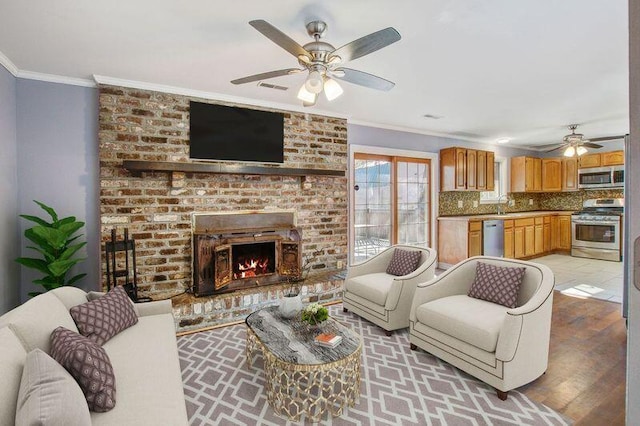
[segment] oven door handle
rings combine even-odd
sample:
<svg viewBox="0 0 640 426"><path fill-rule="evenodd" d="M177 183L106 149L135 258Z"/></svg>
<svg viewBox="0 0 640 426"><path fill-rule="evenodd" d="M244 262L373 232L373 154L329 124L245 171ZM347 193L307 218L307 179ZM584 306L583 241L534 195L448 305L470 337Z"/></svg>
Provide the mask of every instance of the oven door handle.
<svg viewBox="0 0 640 426"><path fill-rule="evenodd" d="M615 221L593 221L575 220L576 219L572 220L572 223L580 225L600 225L611 226L615 226L619 224L619 222Z"/></svg>

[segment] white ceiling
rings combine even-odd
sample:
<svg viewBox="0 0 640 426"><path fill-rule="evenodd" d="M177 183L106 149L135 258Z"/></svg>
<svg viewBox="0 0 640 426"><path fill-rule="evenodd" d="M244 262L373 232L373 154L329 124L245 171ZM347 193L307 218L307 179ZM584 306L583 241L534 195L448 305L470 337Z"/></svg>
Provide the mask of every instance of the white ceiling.
<svg viewBox="0 0 640 426"><path fill-rule="evenodd" d="M306 110L345 116L352 122L491 143L504 136L514 145L530 146L558 142L567 133L566 124L581 123L579 130L589 138L629 133L627 0L350 0L301 1L297 0L241 1L189 0L84 1L76 0L0 0L0 51L25 77L31 72L85 79L97 75L180 88L239 98L251 103L303 110L295 95L306 74L276 78L267 81L291 88L284 92L259 87L253 83L234 87L229 80L252 74L297 66L296 59L247 24L252 19L265 19L302 45L311 40L305 30L305 22L320 18L329 24L325 40L337 47L390 25L398 30L403 40L346 65L396 82L391 92L381 92L342 82L345 93L332 103L321 97L316 106ZM437 120L424 118L425 113L444 117Z"/></svg>

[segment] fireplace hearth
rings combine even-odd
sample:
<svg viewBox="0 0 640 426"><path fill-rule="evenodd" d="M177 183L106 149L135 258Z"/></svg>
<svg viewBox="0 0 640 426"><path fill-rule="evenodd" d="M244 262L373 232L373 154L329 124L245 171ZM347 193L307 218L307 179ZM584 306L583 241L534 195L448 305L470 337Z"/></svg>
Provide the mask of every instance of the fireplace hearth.
<svg viewBox="0 0 640 426"><path fill-rule="evenodd" d="M245 212L228 214L194 214L193 251L193 292L196 297L230 292L253 287L279 283L298 275L301 269L301 233L295 225L295 212Z"/></svg>

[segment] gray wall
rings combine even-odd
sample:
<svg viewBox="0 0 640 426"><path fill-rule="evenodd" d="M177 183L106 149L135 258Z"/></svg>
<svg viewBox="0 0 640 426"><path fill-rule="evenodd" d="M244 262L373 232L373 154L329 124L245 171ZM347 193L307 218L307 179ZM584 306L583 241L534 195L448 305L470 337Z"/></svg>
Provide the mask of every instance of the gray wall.
<svg viewBox="0 0 640 426"><path fill-rule="evenodd" d="M13 260L19 256L20 238L17 224L18 218L18 183L16 121L16 78L0 65L0 315L20 303L20 278L19 265Z"/></svg>
<svg viewBox="0 0 640 426"><path fill-rule="evenodd" d="M495 152L497 156L507 157L525 155L541 156L539 152L519 149L510 148L504 145L500 145L482 144L443 137L371 127L353 124L348 124L348 143L352 144L411 150L437 153L441 149L453 146L457 146L465 148L469 148L489 150Z"/></svg>
<svg viewBox="0 0 640 426"><path fill-rule="evenodd" d="M17 117L18 209L19 213L48 217L32 200L38 200L54 208L61 217L72 216L87 223L83 231L88 242L84 255L88 259L76 266L72 273L86 272L88 276L75 285L90 290L100 288L99 261L100 256L98 195L99 185L98 141L98 89L23 79L17 79L16 97L17 101ZM30 269L21 267L21 301L27 300L28 291L41 290L31 282L42 275ZM26 249L28 241L21 235L20 247L24 256L32 256L34 251ZM33 223L20 219L20 235Z"/></svg>

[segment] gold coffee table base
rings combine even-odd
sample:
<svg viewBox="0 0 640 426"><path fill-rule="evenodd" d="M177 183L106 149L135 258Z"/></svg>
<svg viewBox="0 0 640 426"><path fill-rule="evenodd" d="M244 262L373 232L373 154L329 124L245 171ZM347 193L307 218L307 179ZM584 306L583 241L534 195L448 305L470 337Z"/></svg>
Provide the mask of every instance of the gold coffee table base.
<svg viewBox="0 0 640 426"><path fill-rule="evenodd" d="M247 328L246 354L248 367L252 367L254 353L257 349L263 352L267 399L276 414L298 422L303 413L309 421L317 422L321 420L323 415L328 412L337 417L341 415L346 406L353 407L360 394L361 346L353 353L340 360L324 364L302 365L285 362L275 357L262 343L251 329Z"/></svg>

